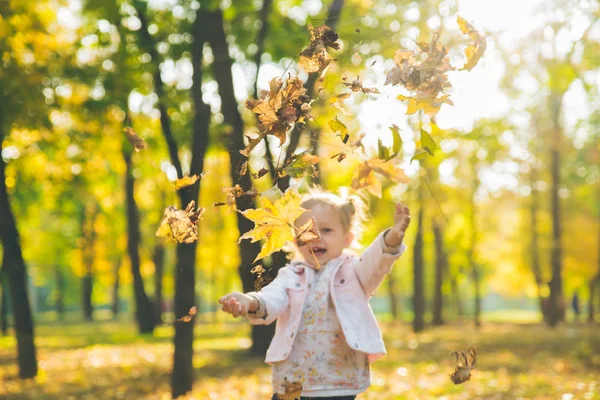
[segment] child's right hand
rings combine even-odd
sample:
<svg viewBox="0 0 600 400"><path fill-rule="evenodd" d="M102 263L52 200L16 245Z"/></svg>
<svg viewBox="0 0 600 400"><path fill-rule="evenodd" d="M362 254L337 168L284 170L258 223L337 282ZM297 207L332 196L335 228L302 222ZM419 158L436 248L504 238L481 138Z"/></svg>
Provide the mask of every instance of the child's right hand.
<svg viewBox="0 0 600 400"><path fill-rule="evenodd" d="M239 292L233 292L223 296L219 299L219 303L222 304L222 311L229 313L235 318L239 316L246 316L249 311L255 311L256 307L251 307L256 300L251 297Z"/></svg>

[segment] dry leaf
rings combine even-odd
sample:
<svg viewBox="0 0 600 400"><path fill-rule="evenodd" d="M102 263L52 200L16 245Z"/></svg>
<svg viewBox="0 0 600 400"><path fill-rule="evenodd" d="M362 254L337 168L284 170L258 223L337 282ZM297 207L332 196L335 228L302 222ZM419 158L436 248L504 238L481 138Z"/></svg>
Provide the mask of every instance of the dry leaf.
<svg viewBox="0 0 600 400"><path fill-rule="evenodd" d="M337 157L337 158L338 164L346 158L346 156L345 152L340 152L330 157L330 159Z"/></svg>
<svg viewBox="0 0 600 400"><path fill-rule="evenodd" d="M382 181L381 177L377 177L376 174L380 175L386 179L396 183L407 183L409 179L402 170L397 168L392 162L386 162L378 158L372 158L359 166L352 181L351 186L354 190L365 189L375 196L381 199L382 191Z"/></svg>
<svg viewBox="0 0 600 400"><path fill-rule="evenodd" d="M126 127L125 126L124 131L128 140L134 148L136 152L147 148L147 144L143 138L139 137L137 133L130 127Z"/></svg>
<svg viewBox="0 0 600 400"><path fill-rule="evenodd" d="M182 317L182 318L177 319L176 322L191 322L194 316L196 315L197 311L196 307L194 306L190 308L187 315Z"/></svg>
<svg viewBox="0 0 600 400"><path fill-rule="evenodd" d="M175 190L179 190L182 188L192 185L211 171L205 171L199 175L185 176L182 178L175 181L174 180Z"/></svg>
<svg viewBox="0 0 600 400"><path fill-rule="evenodd" d="M240 166L239 176L243 176L246 175L248 167L248 161L244 161L246 162L242 163L241 168Z"/></svg>
<svg viewBox="0 0 600 400"><path fill-rule="evenodd" d="M250 239L253 243L262 239L266 239L264 245L254 261L264 258L276 251L280 250L287 242L294 240L295 236L292 229L295 220L307 210L300 207L301 198L295 189L289 188L281 198L272 203L266 196L261 196L261 208L252 209L241 212L244 216L255 223L255 227L241 236L238 240Z"/></svg>
<svg viewBox="0 0 600 400"><path fill-rule="evenodd" d="M349 88L353 92L362 92L367 94L368 93L378 94L381 92L376 88L364 88L360 82L358 77L353 81L348 82L346 77L345 74L342 78L342 84Z"/></svg>
<svg viewBox="0 0 600 400"><path fill-rule="evenodd" d="M300 60L298 65L308 73L316 73L320 74L328 65L330 63L331 59L327 51L328 47L338 50L339 48L337 41L339 37L334 30L325 25L314 29L310 23L308 27L311 37L309 46L300 53Z"/></svg>
<svg viewBox="0 0 600 400"><path fill-rule="evenodd" d="M282 385L284 388L284 394L276 394L278 400L295 400L300 398L302 391L303 387L301 382L291 382L287 380L287 377L284 377L284 381Z"/></svg>
<svg viewBox="0 0 600 400"><path fill-rule="evenodd" d="M296 123L303 123L306 119L310 117L310 98L305 94L306 90L303 86L303 82L298 78L289 77L285 83L279 78L273 78L270 82L270 91L261 91L260 99L253 99L247 100L245 106L254 113L258 115L258 125L259 133L257 137L249 138L249 143L244 150L239 152L247 157L254 147L267 135L272 135L278 138L281 146L286 141L286 132Z"/></svg>
<svg viewBox="0 0 600 400"><path fill-rule="evenodd" d="M349 97L350 97L351 93L347 92L349 93L343 93L334 96L329 99L328 98L328 103L332 106L336 108L341 111L344 115L349 116L353 115L352 112L348 111L341 102Z"/></svg>
<svg viewBox="0 0 600 400"><path fill-rule="evenodd" d="M248 196L253 197L258 196L258 192L253 188L248 190L249 191L244 191L238 183L234 186L229 188L225 188L221 190L226 194L226 204L232 206L236 204L236 199L243 196Z"/></svg>
<svg viewBox="0 0 600 400"><path fill-rule="evenodd" d="M273 281L274 278L271 270L268 271L264 269L262 265L256 265L251 271L252 274L255 275L254 286L256 293Z"/></svg>
<svg viewBox="0 0 600 400"><path fill-rule="evenodd" d="M456 357L456 367L454 373L450 376L453 383L458 384L462 383L470 379L471 375L471 371L474 367L476 363L476 353L475 349L471 347L466 352L462 351L456 351L450 354Z"/></svg>
<svg viewBox="0 0 600 400"><path fill-rule="evenodd" d="M254 179L258 179L267 174L269 171L270 170L266 169L263 167L256 173L255 173L252 175Z"/></svg>
<svg viewBox="0 0 600 400"><path fill-rule="evenodd" d="M277 174L281 177L288 175L294 178L298 178L302 176L310 169L312 174L317 173L315 166L321 159L317 156L312 154L308 151L304 151L304 152L297 154L291 156L280 169Z"/></svg>
<svg viewBox="0 0 600 400"><path fill-rule="evenodd" d="M468 60L462 68L469 71L476 66L479 60L483 55L486 49L487 43L485 37L480 34L474 27L461 17L457 15L457 22L462 33L467 35L474 41L465 50L465 54Z"/></svg>
<svg viewBox="0 0 600 400"><path fill-rule="evenodd" d="M174 206L167 207L164 212L164 217L156 233L156 236L161 237L170 237L180 243L191 243L197 240L198 230L198 222L201 218L205 210L204 208L200 207L195 211L195 202L192 200L188 205L185 210L179 210Z"/></svg>
<svg viewBox="0 0 600 400"><path fill-rule="evenodd" d="M320 239L320 233L318 228L317 223L313 216L308 222L298 228L298 232L294 240L297 246L300 247Z"/></svg>

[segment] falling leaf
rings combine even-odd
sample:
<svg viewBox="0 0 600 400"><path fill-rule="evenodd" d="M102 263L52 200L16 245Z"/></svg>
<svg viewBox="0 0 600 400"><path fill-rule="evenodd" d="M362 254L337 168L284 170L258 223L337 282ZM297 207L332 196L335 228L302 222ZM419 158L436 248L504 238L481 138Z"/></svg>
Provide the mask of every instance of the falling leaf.
<svg viewBox="0 0 600 400"><path fill-rule="evenodd" d="M196 315L197 311L196 307L194 306L190 308L187 315L182 317L182 318L177 319L176 322L191 322L194 316Z"/></svg>
<svg viewBox="0 0 600 400"><path fill-rule="evenodd" d="M293 241L295 236L292 228L295 220L307 210L300 207L301 198L297 191L290 187L279 200L272 202L265 196L261 196L260 200L261 208L247 210L241 212L244 216L254 222L255 226L252 230L245 233L238 240L251 239L252 243L262 239L266 239L264 245L254 261L255 262L279 250L289 241Z"/></svg>
<svg viewBox="0 0 600 400"><path fill-rule="evenodd" d="M297 234L294 240L297 246L300 247L317 240L321 238L318 228L317 223L314 217L313 217L303 225L298 228Z"/></svg>
<svg viewBox="0 0 600 400"><path fill-rule="evenodd" d="M230 205L236 205L236 199L243 196L247 196L254 197L258 195L258 193L254 188L247 190L249 191L244 191L240 185L236 184L235 186L229 188L225 188L221 190L226 194L226 203Z"/></svg>
<svg viewBox="0 0 600 400"><path fill-rule="evenodd" d="M330 159L337 158L338 164L346 158L346 156L345 152L340 152L330 157Z"/></svg>
<svg viewBox="0 0 600 400"><path fill-rule="evenodd" d="M474 367L476 363L476 353L475 349L471 347L466 352L462 351L456 351L450 354L456 357L456 367L454 373L450 376L452 381L455 385L462 383L470 379L471 375L471 371Z"/></svg>
<svg viewBox="0 0 600 400"><path fill-rule="evenodd" d="M273 135L279 139L279 146L283 145L286 139L286 132L296 123L303 123L310 115L310 99L306 94L306 88L303 87L303 82L297 77L290 77L284 82L279 78L273 78L270 82L270 91L261 91L260 98L247 100L245 106L258 116L258 125L259 133L257 137L248 138L249 142L245 149L240 151L241 155L248 156L251 151L267 135Z"/></svg>
<svg viewBox="0 0 600 400"><path fill-rule="evenodd" d="M343 143L347 143L349 136L347 127L336 117L335 118L329 121L328 124L332 131L335 133L339 132L340 135L342 139Z"/></svg>
<svg viewBox="0 0 600 400"><path fill-rule="evenodd" d="M486 39L468 22L460 16L457 16L457 22L462 33L467 35L474 41L465 50L465 54L468 60L462 68L469 71L476 66L479 60L483 55L486 49L487 45Z"/></svg>
<svg viewBox="0 0 600 400"><path fill-rule="evenodd" d="M266 169L263 167L256 173L255 173L252 175L254 179L258 179L267 174L269 171L270 170Z"/></svg>
<svg viewBox="0 0 600 400"><path fill-rule="evenodd" d="M325 25L322 26L315 29L311 24L307 24L311 37L309 46L300 53L300 60L298 64L307 74L316 73L320 74L331 62L331 59L327 51L328 47L338 50L340 48L337 42L339 37L334 30Z"/></svg>
<svg viewBox="0 0 600 400"><path fill-rule="evenodd" d="M248 168L248 162L246 159L246 161L242 163L241 168L240 166L239 176L243 176L246 175Z"/></svg>
<svg viewBox="0 0 600 400"><path fill-rule="evenodd" d="M374 66L376 64L377 60L373 61L370 65L370 67Z"/></svg>
<svg viewBox="0 0 600 400"><path fill-rule="evenodd" d="M344 115L349 116L353 115L351 112L346 109L342 103L342 101L350 97L351 93L347 92L349 93L342 93L338 95L331 97L328 101L329 104L334 107L341 111Z"/></svg>
<svg viewBox="0 0 600 400"><path fill-rule="evenodd" d="M218 207L226 205L228 203L222 202L213 202L213 207Z"/></svg>
<svg viewBox="0 0 600 400"><path fill-rule="evenodd" d="M284 377L284 381L282 385L284 389L284 394L276 394L278 400L295 400L300 398L303 388L301 382L291 382L287 380L287 377Z"/></svg>
<svg viewBox="0 0 600 400"><path fill-rule="evenodd" d="M358 92L369 93L378 94L381 92L376 88L367 88L363 87L358 78L358 76L356 80L348 82L346 76L344 75L342 79L343 80L342 84L349 88L352 92Z"/></svg>
<svg viewBox="0 0 600 400"><path fill-rule="evenodd" d="M382 177L395 183L407 183L409 179L402 170L397 168L393 163L377 158L373 158L362 163L357 170L352 180L351 186L353 190L365 189L375 196L381 199L382 191Z"/></svg>
<svg viewBox="0 0 600 400"><path fill-rule="evenodd" d="M260 291L265 286L272 282L274 278L271 270L268 271L264 269L262 265L257 265L251 270L251 274L255 275L254 284L254 288L256 292Z"/></svg>
<svg viewBox="0 0 600 400"><path fill-rule="evenodd" d="M402 140L400 135L398 126L394 125L393 125L389 127L392 133L393 138L393 142L392 149L395 154L399 154L402 149Z"/></svg>
<svg viewBox="0 0 600 400"><path fill-rule="evenodd" d="M201 218L205 210L204 208L200 207L195 211L195 201L192 200L188 205L185 210L179 210L174 206L170 206L165 209L163 219L156 233L156 236L161 237L170 237L180 243L191 243L197 240L198 230L198 222Z"/></svg>
<svg viewBox="0 0 600 400"><path fill-rule="evenodd" d="M356 28L355 31L356 33L360 33L362 31L358 28Z"/></svg>
<svg viewBox="0 0 600 400"><path fill-rule="evenodd" d="M288 175L294 178L298 178L304 175L307 170L311 168L311 173L315 173L316 171L315 165L321 160L318 156L313 155L308 151L304 152L291 156L287 161L282 167L279 176L282 177Z"/></svg>
<svg viewBox="0 0 600 400"><path fill-rule="evenodd" d="M174 180L175 190L179 190L185 187L192 185L211 171L205 171L199 175L185 176L182 178L175 181Z"/></svg>
<svg viewBox="0 0 600 400"><path fill-rule="evenodd" d="M138 151L139 151L147 148L147 144L143 138L139 137L137 133L130 127L126 127L125 126L124 131L128 140L137 152Z"/></svg>
<svg viewBox="0 0 600 400"><path fill-rule="evenodd" d="M435 142L428 132L422 129L421 130L421 145L424 150L432 156L434 155L434 153L438 148L437 144Z"/></svg>

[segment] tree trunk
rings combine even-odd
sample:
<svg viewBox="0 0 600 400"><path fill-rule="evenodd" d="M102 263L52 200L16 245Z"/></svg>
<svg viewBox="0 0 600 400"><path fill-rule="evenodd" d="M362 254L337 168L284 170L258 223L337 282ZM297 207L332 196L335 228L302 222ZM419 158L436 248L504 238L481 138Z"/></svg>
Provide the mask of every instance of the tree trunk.
<svg viewBox="0 0 600 400"><path fill-rule="evenodd" d="M397 321L400 320L399 302L396 289L396 280L394 276L393 272L388 275L387 279L388 283L388 295L390 306L390 310L392 317L393 321Z"/></svg>
<svg viewBox="0 0 600 400"><path fill-rule="evenodd" d="M419 184L418 191L419 212L417 218L417 228L414 246L413 257L413 310L414 314L413 321L413 331L418 332L424 330L424 313L425 309L424 298L424 266L423 253L424 249L423 230L424 212L423 185L424 183L422 179Z"/></svg>
<svg viewBox="0 0 600 400"><path fill-rule="evenodd" d="M55 267L56 291L55 302L55 310L56 310L58 318L61 322L64 318L65 309L64 305L64 301L65 285L63 272L60 264L56 264Z"/></svg>
<svg viewBox="0 0 600 400"><path fill-rule="evenodd" d="M589 285L588 312L588 322L595 322L595 304L596 299L600 299L600 233L600 211L597 218L598 226L599 230L597 240L598 240L597 253L597 274L590 280ZM597 192L597 199L598 197L597 204L600 204L600 185Z"/></svg>
<svg viewBox="0 0 600 400"><path fill-rule="evenodd" d="M81 279L81 291L82 311L84 320L89 321L93 321L93 304L92 300L93 288L93 275L94 251L96 235L95 228L95 222L98 210L96 205L94 204L82 208L82 218L81 216L83 242L82 257L83 265L85 269L85 274Z"/></svg>
<svg viewBox="0 0 600 400"><path fill-rule="evenodd" d="M243 137L243 123L234 94L232 72L232 62L229 56L221 10L203 13L205 20L211 21L208 39L214 55L213 72L217 81L222 104L221 109L226 123L232 128L231 139L229 143L230 163L230 171L232 182L239 184L244 191L249 190L252 185L250 178L250 173L240 176L238 172L241 165L245 160L239 152L244 148ZM260 242L251 243L248 239L239 244L241 263L238 269L244 292L254 291L254 277L250 272L253 267L253 262L256 256L260 251ZM252 342L251 353L257 355L264 356L274 333L274 324L265 326L252 326ZM252 229L254 224L238 212L237 217L238 231L242 234ZM254 200L245 196L236 199L236 207L240 212L254 207Z"/></svg>
<svg viewBox="0 0 600 400"><path fill-rule="evenodd" d="M22 254L17 226L10 207L10 202L6 184L5 161L0 156L0 238L3 248L3 271L9 287L17 346L17 356L19 368L19 377L24 378L31 378L37 375L37 365L36 350L34 340L34 326L28 294L27 276L26 267ZM0 150L4 137L3 128L7 125L3 118L2 110L0 108Z"/></svg>
<svg viewBox="0 0 600 400"><path fill-rule="evenodd" d="M552 231L551 261L552 271L552 278L550 282L550 303L548 324L554 328L564 317L564 301L562 287L562 266L561 221L559 191L560 187L560 148L562 136L560 121L560 112L562 101L562 95L551 94L550 99L550 105L553 125L552 129L551 152L551 191Z"/></svg>
<svg viewBox="0 0 600 400"><path fill-rule="evenodd" d="M471 230L471 235L469 247L467 253L467 258L471 272L474 288L474 323L476 327L481 325L480 315L481 311L480 275L475 258L475 250L477 241L476 214L475 195L479 186L479 182L477 166L477 162L475 158L471 159L472 169L472 188L469 203L469 223Z"/></svg>
<svg viewBox="0 0 600 400"><path fill-rule="evenodd" d="M464 311L462 303L462 300L458 286L457 277L453 275L453 274L449 272L449 276L452 294L455 301L457 316L461 317L464 315Z"/></svg>
<svg viewBox="0 0 600 400"><path fill-rule="evenodd" d="M123 150L123 154L126 166L125 187L127 211L127 217L128 239L127 245L133 279L133 286L136 310L135 314L138 325L139 332L143 334L151 334L156 324L154 310L151 302L146 293L142 276L140 270L140 263L139 246L140 242L139 221L138 209L135 199L135 179L133 175L133 169L131 155L131 149Z"/></svg>
<svg viewBox="0 0 600 400"><path fill-rule="evenodd" d="M435 243L435 252L436 256L435 271L434 298L433 311L433 317L432 324L438 326L444 324L442 315L443 311L442 285L443 287L443 272L446 268L446 257L443 245L443 236L442 229L438 220L433 220L433 228Z"/></svg>
<svg viewBox="0 0 600 400"><path fill-rule="evenodd" d="M203 11L197 11L196 18L192 28L194 39L191 49L193 70L191 94L193 100L194 112L191 152L190 175L202 175L204 160L209 138L210 107L202 101L202 65L203 47L207 40L206 26L212 21L206 19ZM170 121L164 101L165 95L159 67L159 56L153 39L148 31L148 22L144 9L136 8L141 24L140 32L143 47L150 55L154 63L154 81L155 91L158 97L158 105L162 130L168 149L171 161L177 173L177 178L182 178L183 174L178 152L178 146L172 133ZM175 323L173 370L171 380L172 397L177 397L191 391L193 383L193 351L194 323L182 323ZM176 318L187 315L191 307L195 306L195 265L197 242L189 244L178 244L176 252L174 310ZM192 201L197 202L200 184L196 183L177 191L183 209Z"/></svg>
<svg viewBox="0 0 600 400"><path fill-rule="evenodd" d="M118 314L120 310L119 303L119 294L120 278L120 274L121 258L119 258L115 261L113 270L114 278L112 298L111 311L112 311L113 319L118 319Z"/></svg>
<svg viewBox="0 0 600 400"><path fill-rule="evenodd" d="M531 173L531 180L530 178L531 190L530 217L531 241L531 266L537 288L538 304L544 320L547 320L546 313L542 291L543 279L539 260L538 243L538 229L537 214L539 207L539 202L538 193L534 186L537 179L537 171L532 166Z"/></svg>
<svg viewBox="0 0 600 400"><path fill-rule="evenodd" d="M0 266L0 289L1 293L0 302L0 330L3 336L7 336L8 332L8 292L8 285L6 281L4 270L3 266Z"/></svg>
<svg viewBox="0 0 600 400"><path fill-rule="evenodd" d="M157 241L155 245L152 257L155 266L154 283L154 305L155 315L157 323L161 323L162 319L163 291L163 286L164 266L165 248L161 241Z"/></svg>

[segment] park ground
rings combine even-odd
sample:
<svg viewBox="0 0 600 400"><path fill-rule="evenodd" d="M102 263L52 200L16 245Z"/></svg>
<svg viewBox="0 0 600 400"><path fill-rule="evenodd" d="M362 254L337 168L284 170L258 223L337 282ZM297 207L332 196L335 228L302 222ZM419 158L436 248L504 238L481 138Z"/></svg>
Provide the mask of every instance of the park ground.
<svg viewBox="0 0 600 400"><path fill-rule="evenodd" d="M571 323L551 329L542 324L529 322L499 322L489 318L478 330L468 321L430 328L416 335L412 333L408 324L383 323L383 330L389 354L372 366L372 385L369 391L358 396L358 400L393 399L538 399L583 400L600 399L600 328L599 324ZM40 371L35 380L18 380L15 362L15 345L13 337L0 337L0 398L8 400L31 399L169 399L172 355L172 327L164 326L157 329L154 336L140 336L132 323L104 321L83 324L83 322L39 323L35 330ZM193 391L186 399L234 400L232 399L270 399L270 369L262 360L247 357L249 326L240 322L204 323L197 324L194 363L196 380ZM453 350L463 350L470 346L478 350L477 365L470 380L461 385L454 385L449 378L454 369L454 362L450 354Z"/></svg>

